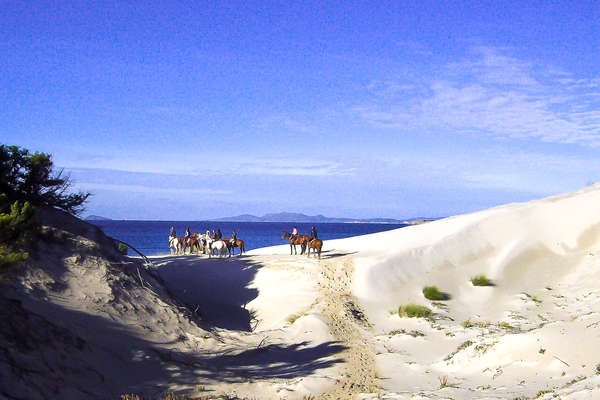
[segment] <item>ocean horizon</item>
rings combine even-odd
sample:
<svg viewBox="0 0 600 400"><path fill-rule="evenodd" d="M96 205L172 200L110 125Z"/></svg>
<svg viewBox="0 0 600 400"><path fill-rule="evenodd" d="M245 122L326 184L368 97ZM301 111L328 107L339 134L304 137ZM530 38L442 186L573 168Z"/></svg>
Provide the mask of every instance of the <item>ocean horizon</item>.
<svg viewBox="0 0 600 400"><path fill-rule="evenodd" d="M295 225L301 234L309 234L311 227L315 226L320 239L325 240L339 239L396 229L408 226L410 224L381 222L375 223L359 222L309 223L267 222L180 221L136 220L86 220L101 228L106 235L129 244L146 255L169 254L168 238L170 227L174 226L178 237L183 235L188 226L192 232L204 233L208 229L220 229L224 237L230 237L234 229L238 238L244 240L246 250L285 244L287 240L281 239L282 233L286 231L290 232Z"/></svg>

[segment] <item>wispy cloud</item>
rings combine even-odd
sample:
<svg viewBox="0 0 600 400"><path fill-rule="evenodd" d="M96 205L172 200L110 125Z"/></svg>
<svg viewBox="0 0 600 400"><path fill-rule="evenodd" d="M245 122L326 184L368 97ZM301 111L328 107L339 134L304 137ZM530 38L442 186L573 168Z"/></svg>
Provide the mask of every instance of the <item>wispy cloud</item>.
<svg viewBox="0 0 600 400"><path fill-rule="evenodd" d="M83 190L95 191L96 190L132 193L148 193L176 195L190 195L194 194L198 195L226 195L232 193L232 192L228 190L204 188L171 188L136 185L106 184L101 183L79 182L75 186Z"/></svg>
<svg viewBox="0 0 600 400"><path fill-rule="evenodd" d="M250 161L242 162L231 171L238 174L275 175L306 176L335 176L352 175L355 171L354 167L347 166L337 162L318 160L301 160L303 161L284 159L264 159L258 162Z"/></svg>
<svg viewBox="0 0 600 400"><path fill-rule="evenodd" d="M499 50L488 48L478 48L470 58L447 66L438 76L410 83L421 85L418 90L406 91L403 99L383 105L380 101L360 105L352 108L353 113L374 126L382 128L409 129L413 128L442 129L460 133L475 133L514 138L536 138L545 142L600 145L600 92L599 79L588 79L575 77L566 72L540 66L510 56ZM388 91L379 88L380 92L386 93L397 88L408 88L403 82L387 83ZM373 91L372 83L367 89Z"/></svg>

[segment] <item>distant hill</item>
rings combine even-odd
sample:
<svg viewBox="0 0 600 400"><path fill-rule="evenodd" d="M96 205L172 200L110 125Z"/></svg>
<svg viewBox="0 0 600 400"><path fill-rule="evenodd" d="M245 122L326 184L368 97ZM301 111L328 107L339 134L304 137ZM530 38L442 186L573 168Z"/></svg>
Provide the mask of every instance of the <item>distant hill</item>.
<svg viewBox="0 0 600 400"><path fill-rule="evenodd" d="M408 223L404 221L388 218L352 219L354 218L332 218L321 215L317 215L311 216L300 213L282 212L280 213L272 213L266 214L261 217L248 214L244 214L236 216L213 219L213 221L228 222L277 222L318 223Z"/></svg>
<svg viewBox="0 0 600 400"><path fill-rule="evenodd" d="M85 220L90 221L104 221L111 220L110 218L94 215L90 215L86 217Z"/></svg>

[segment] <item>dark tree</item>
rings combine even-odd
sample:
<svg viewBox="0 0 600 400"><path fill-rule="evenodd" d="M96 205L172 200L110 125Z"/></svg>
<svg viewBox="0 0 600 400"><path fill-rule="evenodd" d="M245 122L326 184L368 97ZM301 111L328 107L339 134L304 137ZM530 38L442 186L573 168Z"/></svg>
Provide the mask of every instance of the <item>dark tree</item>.
<svg viewBox="0 0 600 400"><path fill-rule="evenodd" d="M32 154L26 149L15 146L0 145L0 194L4 194L4 204L0 204L0 208L4 208L15 201L28 202L36 206L47 206L57 208L73 214L77 214L83 211L83 205L91 193L70 193L71 183L70 178L64 175L62 170L54 173L52 159L50 154L36 152Z"/></svg>

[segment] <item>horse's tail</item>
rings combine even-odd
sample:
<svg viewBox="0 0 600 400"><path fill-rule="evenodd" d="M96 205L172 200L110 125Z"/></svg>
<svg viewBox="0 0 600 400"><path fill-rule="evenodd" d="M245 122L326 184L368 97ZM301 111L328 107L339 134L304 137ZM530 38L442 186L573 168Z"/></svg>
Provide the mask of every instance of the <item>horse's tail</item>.
<svg viewBox="0 0 600 400"><path fill-rule="evenodd" d="M242 240L240 240L240 251L241 253L245 253L245 248L244 241Z"/></svg>

